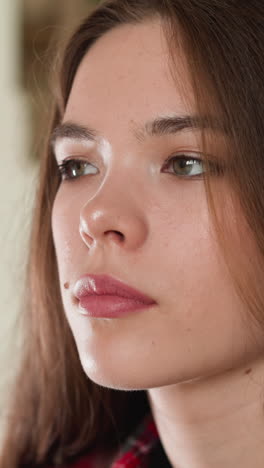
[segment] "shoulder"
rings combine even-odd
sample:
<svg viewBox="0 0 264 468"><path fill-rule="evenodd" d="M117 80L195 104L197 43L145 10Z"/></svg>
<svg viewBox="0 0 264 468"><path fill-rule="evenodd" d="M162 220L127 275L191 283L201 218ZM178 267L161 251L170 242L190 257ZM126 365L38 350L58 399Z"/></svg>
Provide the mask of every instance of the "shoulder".
<svg viewBox="0 0 264 468"><path fill-rule="evenodd" d="M115 458L116 454L111 453L111 454L102 453L98 452L93 452L93 453L85 455L82 456L73 462L68 464L61 467L59 468L109 468L112 464L112 463ZM56 468L54 467L48 467L51 468Z"/></svg>

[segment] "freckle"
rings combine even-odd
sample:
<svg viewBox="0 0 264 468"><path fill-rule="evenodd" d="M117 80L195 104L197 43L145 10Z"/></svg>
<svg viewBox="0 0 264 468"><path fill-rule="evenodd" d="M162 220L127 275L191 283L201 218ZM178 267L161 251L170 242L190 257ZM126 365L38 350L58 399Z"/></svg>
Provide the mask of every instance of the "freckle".
<svg viewBox="0 0 264 468"><path fill-rule="evenodd" d="M67 281L65 284L64 282L64 287L65 289L69 289L69 284Z"/></svg>
<svg viewBox="0 0 264 468"><path fill-rule="evenodd" d="M246 374L248 374L253 370L250 368L246 370L245 373Z"/></svg>

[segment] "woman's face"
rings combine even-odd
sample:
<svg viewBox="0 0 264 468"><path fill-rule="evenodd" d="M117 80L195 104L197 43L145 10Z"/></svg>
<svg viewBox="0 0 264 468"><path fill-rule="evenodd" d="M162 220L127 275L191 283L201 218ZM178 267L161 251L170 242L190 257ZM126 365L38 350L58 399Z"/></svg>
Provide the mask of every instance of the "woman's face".
<svg viewBox="0 0 264 468"><path fill-rule="evenodd" d="M210 220L202 176L203 166L197 162L184 166L183 160L164 164L168 157L184 155L190 158L201 157L200 130L196 128L181 129L175 125L163 125L163 134L144 134L139 130L145 123L161 117L195 115L194 100L184 59L179 51L175 70L178 82L184 85L184 95L171 78L169 67L169 57L160 22L149 22L139 25L125 25L109 32L95 43L83 60L77 72L63 121L95 129L98 134L94 142L80 134L57 132L55 155L59 165L66 158L81 159L93 166L71 166L67 173L76 178L62 181L53 206L52 226L58 264L62 298L66 316L74 336L83 368L89 378L104 386L122 389L144 389L173 384L221 372L243 361L247 355L258 352L247 335L242 319L244 308L236 294L215 239L213 227ZM83 274L108 274L156 300L156 305L135 311L118 318L100 318L86 316L81 313L74 292L75 283ZM223 176L213 175L213 183L224 186ZM218 133L219 144L224 137Z"/></svg>

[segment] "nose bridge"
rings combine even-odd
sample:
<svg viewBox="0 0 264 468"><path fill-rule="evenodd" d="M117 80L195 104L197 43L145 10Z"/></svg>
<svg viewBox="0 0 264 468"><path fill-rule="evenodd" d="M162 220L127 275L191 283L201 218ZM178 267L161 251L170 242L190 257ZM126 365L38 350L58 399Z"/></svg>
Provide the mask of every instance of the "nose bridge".
<svg viewBox="0 0 264 468"><path fill-rule="evenodd" d="M123 167L110 166L106 172L104 177L94 195L90 199L86 200L82 208L84 212L92 210L92 207L108 210L117 210L121 213L123 209L128 210L129 206L132 210L132 205L136 206L138 203L139 194L135 187L140 185L139 183L138 176L133 175L131 168L123 166Z"/></svg>
<svg viewBox="0 0 264 468"><path fill-rule="evenodd" d="M120 243L122 241L127 246L140 246L147 236L147 221L145 217L139 190L134 184L138 185L130 170L123 168L118 175L110 169L94 195L82 205L80 213L80 235L87 245L98 244L113 241Z"/></svg>

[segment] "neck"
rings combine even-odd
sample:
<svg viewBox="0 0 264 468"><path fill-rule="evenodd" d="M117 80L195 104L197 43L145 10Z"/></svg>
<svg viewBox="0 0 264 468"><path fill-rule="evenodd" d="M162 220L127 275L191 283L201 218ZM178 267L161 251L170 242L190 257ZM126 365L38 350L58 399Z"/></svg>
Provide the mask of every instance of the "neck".
<svg viewBox="0 0 264 468"><path fill-rule="evenodd" d="M264 397L264 359L250 363L247 367L230 370L224 373L204 379L197 379L183 383L148 390L148 395L152 411L159 433L162 444L170 462L174 468L234 468L263 467L264 459L264 413L263 409Z"/></svg>

